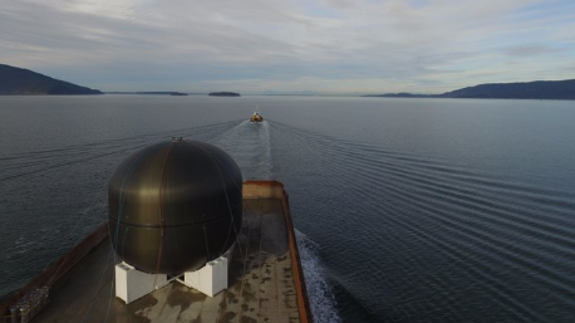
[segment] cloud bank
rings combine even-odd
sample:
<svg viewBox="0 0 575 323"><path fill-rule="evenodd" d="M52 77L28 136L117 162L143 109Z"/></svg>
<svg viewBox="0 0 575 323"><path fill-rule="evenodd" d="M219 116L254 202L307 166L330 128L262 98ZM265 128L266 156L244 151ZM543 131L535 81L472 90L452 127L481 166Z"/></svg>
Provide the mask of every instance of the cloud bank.
<svg viewBox="0 0 575 323"><path fill-rule="evenodd" d="M31 69L56 77L104 90L175 90L197 92L226 89L247 92L282 91L312 91L342 93L374 93L404 91L435 93L480 83L575 78L575 3L569 0L402 0L197 0L193 1L175 0L158 1L144 0L0 0L0 62Z"/></svg>

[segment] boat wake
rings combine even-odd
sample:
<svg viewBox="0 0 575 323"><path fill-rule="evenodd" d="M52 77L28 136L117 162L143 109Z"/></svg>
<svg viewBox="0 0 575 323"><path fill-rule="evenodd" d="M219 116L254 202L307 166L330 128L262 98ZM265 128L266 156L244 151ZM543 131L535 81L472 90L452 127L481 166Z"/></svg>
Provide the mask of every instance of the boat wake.
<svg viewBox="0 0 575 323"><path fill-rule="evenodd" d="M574 288L575 245L574 232L575 198L572 193L507 176L444 161L438 158L407 153L368 143L348 140L278 123L273 123L272 140L274 146L288 149L273 152L286 185L294 183L303 188L289 195L295 203L292 212L300 215L297 226L323 244L322 259L330 275L330 285L337 300L339 313L344 320L376 321L455 322L469 321L479 313L483 321L513 322L518 321L559 322L575 307ZM295 147L300 147L303 153L292 156Z"/></svg>
<svg viewBox="0 0 575 323"><path fill-rule="evenodd" d="M330 323L343 322L338 315L336 301L334 296L326 280L326 276L320 263L319 254L319 245L310 239L302 232L295 230L297 243L300 257L301 265L304 273L304 277L314 321L320 323Z"/></svg>
<svg viewBox="0 0 575 323"><path fill-rule="evenodd" d="M272 165L269 126L266 121L259 123L253 123L246 120L208 141L230 154L240 167L244 180L251 179L271 179L272 175Z"/></svg>

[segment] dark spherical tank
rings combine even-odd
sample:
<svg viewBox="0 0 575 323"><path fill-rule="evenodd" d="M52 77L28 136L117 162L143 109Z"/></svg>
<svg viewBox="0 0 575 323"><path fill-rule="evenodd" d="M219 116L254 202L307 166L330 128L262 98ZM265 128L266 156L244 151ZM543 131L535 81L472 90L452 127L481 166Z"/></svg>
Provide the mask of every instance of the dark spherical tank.
<svg viewBox="0 0 575 323"><path fill-rule="evenodd" d="M122 163L111 178L109 185L109 230L113 246L117 254L127 263L142 271L150 273L177 274L200 268L207 262L219 257L234 243L241 226L242 216L242 178L240 169L231 157L219 148L205 143L174 138L171 142L159 143L137 151Z"/></svg>

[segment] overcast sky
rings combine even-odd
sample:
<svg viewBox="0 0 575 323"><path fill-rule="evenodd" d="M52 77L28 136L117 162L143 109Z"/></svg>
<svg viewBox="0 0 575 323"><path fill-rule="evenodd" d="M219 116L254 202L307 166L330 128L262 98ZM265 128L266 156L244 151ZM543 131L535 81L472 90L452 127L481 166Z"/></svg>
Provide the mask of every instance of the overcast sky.
<svg viewBox="0 0 575 323"><path fill-rule="evenodd" d="M293 91L380 93L407 91L422 93L437 93L482 83L569 79L575 78L575 1L571 0L155 0L0 0L0 63L31 69L50 76L106 91L121 90L171 90L193 92L228 90L244 92Z"/></svg>

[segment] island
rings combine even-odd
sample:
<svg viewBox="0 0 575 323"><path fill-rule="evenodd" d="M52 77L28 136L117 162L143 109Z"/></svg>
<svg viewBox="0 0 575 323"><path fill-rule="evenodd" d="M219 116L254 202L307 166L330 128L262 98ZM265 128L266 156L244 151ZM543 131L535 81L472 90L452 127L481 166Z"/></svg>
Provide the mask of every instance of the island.
<svg viewBox="0 0 575 323"><path fill-rule="evenodd" d="M101 91L81 86L64 81L55 79L48 76L25 69L3 64L0 64L0 95L76 95L99 94L103 94Z"/></svg>
<svg viewBox="0 0 575 323"><path fill-rule="evenodd" d="M188 96L188 93L179 92L171 91L143 91L135 92L115 91L107 91L106 94L119 94L140 95L161 95L182 96Z"/></svg>
<svg viewBox="0 0 575 323"><path fill-rule="evenodd" d="M400 93L393 93L370 95L364 95L364 97L385 97L408 98L469 98L502 99L546 99L569 100L575 100L575 79L570 80L550 81L538 81L519 83L497 83L483 84L459 89L441 94L422 94Z"/></svg>
<svg viewBox="0 0 575 323"><path fill-rule="evenodd" d="M242 96L238 93L232 92L212 92L207 95L212 96L229 97L238 97Z"/></svg>

